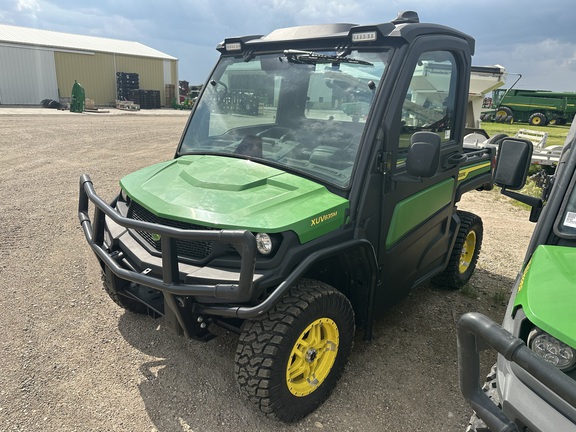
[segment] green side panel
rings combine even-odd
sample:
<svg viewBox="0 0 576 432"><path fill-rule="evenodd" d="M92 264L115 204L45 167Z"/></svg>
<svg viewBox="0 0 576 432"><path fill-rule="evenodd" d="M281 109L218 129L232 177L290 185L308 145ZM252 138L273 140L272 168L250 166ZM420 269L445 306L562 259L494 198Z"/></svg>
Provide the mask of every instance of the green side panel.
<svg viewBox="0 0 576 432"><path fill-rule="evenodd" d="M565 343L576 348L576 321L575 317L576 303L576 248L558 246L542 245L536 249L526 270L515 298L515 305L523 308L527 317L532 323Z"/></svg>
<svg viewBox="0 0 576 432"><path fill-rule="evenodd" d="M472 165L468 166L461 167L458 174L458 184L471 179L478 175L483 174L487 172L490 172L491 168L491 161L486 161Z"/></svg>
<svg viewBox="0 0 576 432"><path fill-rule="evenodd" d="M330 192L322 185L295 175L251 161L237 158L216 156L189 155L142 169L123 178L120 185L132 199L158 216L171 219L225 229L245 229L255 232L275 233L290 230L295 231L303 243L325 234L343 225L349 205L347 200Z"/></svg>
<svg viewBox="0 0 576 432"><path fill-rule="evenodd" d="M558 99L538 97L531 97L514 96L510 97L506 97L501 103L502 106L507 106L519 111L531 111L539 109L542 110L549 110L553 111L558 110L563 111L565 108L565 99Z"/></svg>
<svg viewBox="0 0 576 432"><path fill-rule="evenodd" d="M405 235L452 201L455 179L449 178L422 191L398 203L395 208L392 218L386 241L387 250Z"/></svg>

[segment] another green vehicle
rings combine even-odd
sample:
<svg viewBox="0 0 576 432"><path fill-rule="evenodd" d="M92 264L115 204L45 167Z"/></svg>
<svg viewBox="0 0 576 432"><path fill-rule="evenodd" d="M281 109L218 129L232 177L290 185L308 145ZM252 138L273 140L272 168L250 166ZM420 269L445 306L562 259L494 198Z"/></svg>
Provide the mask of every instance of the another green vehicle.
<svg viewBox="0 0 576 432"><path fill-rule="evenodd" d="M465 192L492 188L493 149L462 150L474 39L460 32L440 25L420 23L416 13L408 11L391 22L375 25L336 24L278 29L265 36L230 37L216 47L222 54L193 108L174 158L123 177L119 196L110 204L99 198L87 174L80 179L79 217L86 237L102 267L105 290L118 305L133 312L165 317L167 324L186 337L206 341L213 337L209 326L218 324L240 334L234 370L242 394L264 413L287 422L296 421L314 410L327 398L343 371L358 328L369 340L374 318L408 295L412 288L431 279L453 290L465 284L472 276L481 246L483 224L478 216L457 209L456 204ZM96 207L93 219L88 214L90 201ZM420 66L425 63L431 72L423 76Z"/></svg>
<svg viewBox="0 0 576 432"><path fill-rule="evenodd" d="M491 113L485 113L481 119L508 123L517 122L523 122L535 126L545 126L549 124L564 125L572 119L576 113L576 92L555 92L540 90L514 89L495 89L493 93L492 101L495 111Z"/></svg>
<svg viewBox="0 0 576 432"><path fill-rule="evenodd" d="M476 412L467 431L576 431L576 173L576 125L573 121L560 160L553 176L545 177L542 200L509 191L523 187L530 158L531 145L508 139L500 145L498 168L495 173L495 183L503 187L503 193L532 206L531 220L538 222L529 245L522 270L518 275L504 319L502 328L478 312L466 314L459 320L460 385L464 395ZM479 386L480 368L480 351L490 346L499 352L497 363L483 388ZM527 170L507 168L523 165Z"/></svg>

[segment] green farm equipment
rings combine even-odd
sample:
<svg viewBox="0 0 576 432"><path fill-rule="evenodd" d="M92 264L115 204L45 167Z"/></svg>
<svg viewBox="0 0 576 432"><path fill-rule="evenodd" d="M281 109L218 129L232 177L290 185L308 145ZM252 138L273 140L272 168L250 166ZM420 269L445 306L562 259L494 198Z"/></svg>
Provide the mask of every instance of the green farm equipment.
<svg viewBox="0 0 576 432"><path fill-rule="evenodd" d="M572 119L576 113L576 92L556 92L537 90L513 89L497 89L493 91L492 102L493 111L489 113L484 113L482 120L491 120L504 123L521 122L528 123L534 126L544 126L550 124L564 125Z"/></svg>

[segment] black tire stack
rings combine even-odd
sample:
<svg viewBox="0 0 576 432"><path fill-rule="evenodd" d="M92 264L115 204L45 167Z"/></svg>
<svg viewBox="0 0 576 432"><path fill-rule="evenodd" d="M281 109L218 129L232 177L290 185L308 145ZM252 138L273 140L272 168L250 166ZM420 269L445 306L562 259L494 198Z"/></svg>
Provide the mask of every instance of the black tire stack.
<svg viewBox="0 0 576 432"><path fill-rule="evenodd" d="M116 72L117 94L117 100L132 100L131 98L132 92L139 89L139 73Z"/></svg>
<svg viewBox="0 0 576 432"><path fill-rule="evenodd" d="M140 105L140 109L157 109L161 108L160 90L144 90L140 89L138 90L133 90L128 100L132 100L136 104Z"/></svg>
<svg viewBox="0 0 576 432"><path fill-rule="evenodd" d="M514 115L513 110L508 107L504 106L504 107L499 107L496 113L495 121L500 123L504 123L511 124L514 122Z"/></svg>

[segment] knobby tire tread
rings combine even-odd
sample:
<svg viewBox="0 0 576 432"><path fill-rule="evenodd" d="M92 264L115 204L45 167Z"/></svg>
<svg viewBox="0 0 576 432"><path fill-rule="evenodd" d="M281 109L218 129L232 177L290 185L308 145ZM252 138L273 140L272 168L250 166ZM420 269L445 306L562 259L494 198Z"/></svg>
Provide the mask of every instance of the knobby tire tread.
<svg viewBox="0 0 576 432"><path fill-rule="evenodd" d="M461 221L460 229L458 231L451 256L448 265L444 271L433 278L433 283L442 287L453 290L458 289L465 285L468 281L475 268L480 253L483 234L483 228L481 218L473 213L465 211L458 210L458 215ZM471 228L478 224L480 229L476 230L476 242L475 249L472 261L470 265L471 270L467 278L464 281L459 273L460 255L468 233Z"/></svg>
<svg viewBox="0 0 576 432"><path fill-rule="evenodd" d="M343 306L349 301L339 291L321 282L310 280L303 280L281 299L268 314L261 319L246 321L243 326L235 358L235 373L240 391L244 397L269 417L278 418L278 408L273 406L271 399L271 384L274 364L282 348L285 347L287 334L297 326L299 319L312 304L326 296L332 303L331 308L338 308L354 322L352 309ZM279 420L290 422L295 421L307 414L290 417L284 417ZM336 380L341 376L343 367L336 371ZM337 301L340 295L346 302ZM324 400L320 400L316 405L320 405Z"/></svg>

